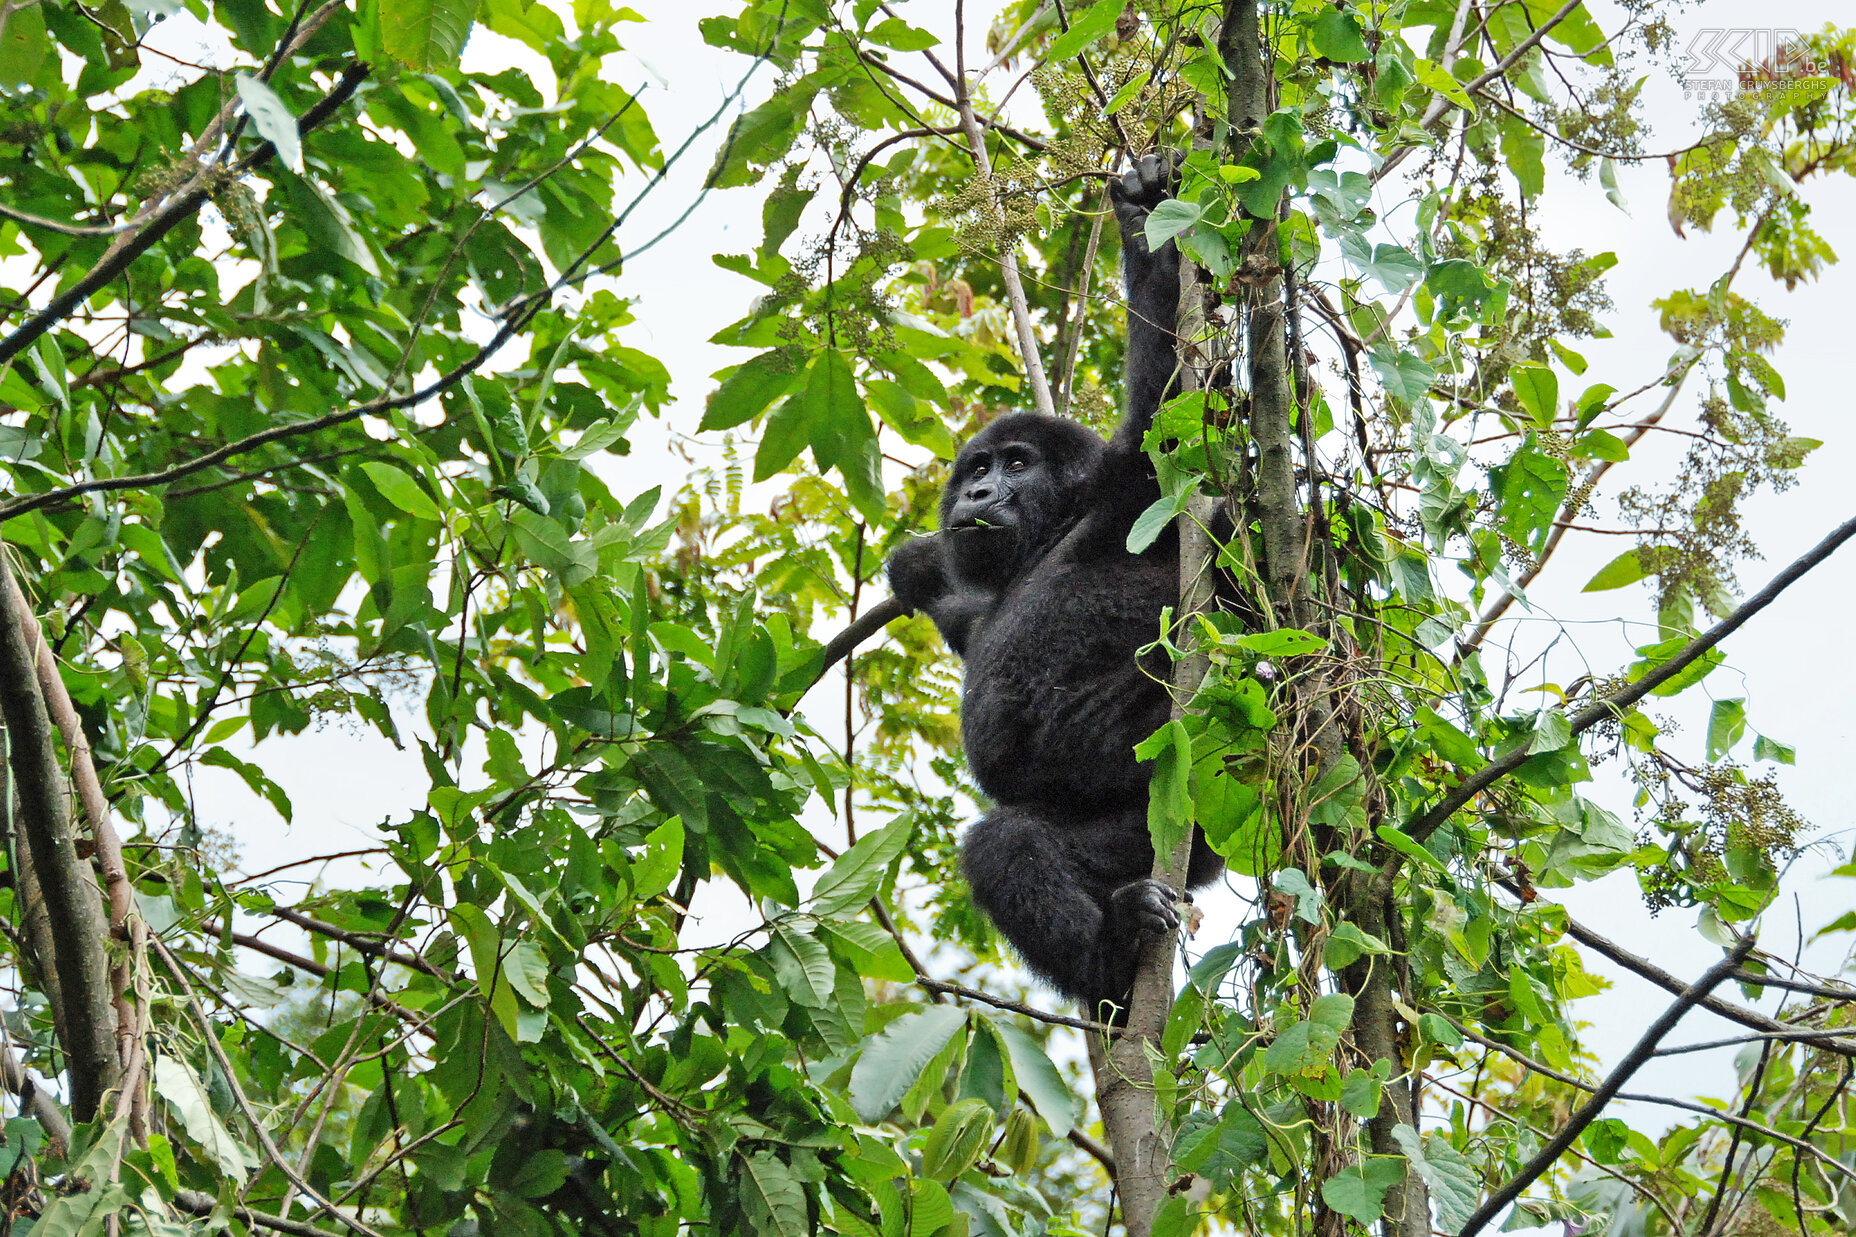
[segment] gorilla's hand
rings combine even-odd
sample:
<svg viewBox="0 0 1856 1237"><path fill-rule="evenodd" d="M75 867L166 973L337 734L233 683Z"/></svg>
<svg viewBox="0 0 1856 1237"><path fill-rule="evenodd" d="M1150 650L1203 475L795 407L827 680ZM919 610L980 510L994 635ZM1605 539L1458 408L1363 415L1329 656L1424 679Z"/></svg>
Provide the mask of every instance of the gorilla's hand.
<svg viewBox="0 0 1856 1237"><path fill-rule="evenodd" d="M1172 151L1145 155L1120 178L1109 183L1109 194L1122 236L1124 247L1138 255L1149 254L1145 230L1147 217L1155 207L1173 195L1179 183L1178 158Z"/></svg>
<svg viewBox="0 0 1856 1237"><path fill-rule="evenodd" d="M950 585L947 573L946 547L941 535L915 537L905 542L892 554L887 565L887 572L893 597L911 614L927 609L948 592Z"/></svg>

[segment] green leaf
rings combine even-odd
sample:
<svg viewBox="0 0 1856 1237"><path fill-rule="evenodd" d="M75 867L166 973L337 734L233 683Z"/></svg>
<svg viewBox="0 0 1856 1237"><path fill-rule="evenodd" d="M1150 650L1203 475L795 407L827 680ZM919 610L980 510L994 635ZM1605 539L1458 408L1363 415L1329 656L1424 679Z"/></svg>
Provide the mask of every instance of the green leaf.
<svg viewBox="0 0 1856 1237"><path fill-rule="evenodd" d="M1438 299L1438 317L1441 322L1480 321L1485 310L1496 297L1497 288L1479 265L1464 259L1447 259L1433 263L1425 278L1425 286Z"/></svg>
<svg viewBox="0 0 1856 1237"><path fill-rule="evenodd" d="M976 1162L992 1129L994 1112L983 1100L968 1097L951 1104L935 1122L922 1147L922 1171L928 1178L950 1184Z"/></svg>
<svg viewBox="0 0 1856 1237"><path fill-rule="evenodd" d="M351 217L345 207L327 193L314 177L308 174L288 179L286 185L293 217L306 235L323 247L353 263L368 275L379 276L380 269L371 251L355 228Z"/></svg>
<svg viewBox="0 0 1856 1237"><path fill-rule="evenodd" d="M1390 952L1387 944L1371 934L1365 932L1353 923L1343 922L1332 931L1325 942L1323 953L1325 963L1332 970L1339 971L1366 955L1385 955Z"/></svg>
<svg viewBox="0 0 1856 1237"><path fill-rule="evenodd" d="M1537 551L1543 546L1565 496L1569 472L1566 465L1538 448L1531 438L1505 464L1490 470L1491 483L1501 501L1501 528L1510 536Z"/></svg>
<svg viewBox="0 0 1856 1237"><path fill-rule="evenodd" d="M215 1113L206 1088L190 1065L182 1059L163 1053L155 1057L153 1076L155 1091L180 1120L190 1139L204 1149L221 1174L243 1183L248 1169L257 1165L258 1157L234 1137Z"/></svg>
<svg viewBox="0 0 1856 1237"><path fill-rule="evenodd" d="M1534 365L1516 366L1511 372L1516 397L1536 423L1543 428L1549 427L1558 414L1558 377L1550 368Z"/></svg>
<svg viewBox="0 0 1856 1237"><path fill-rule="evenodd" d="M1592 430L1575 441L1572 448L1574 455L1615 463L1628 462L1629 450L1624 441L1605 430Z"/></svg>
<svg viewBox="0 0 1856 1237"><path fill-rule="evenodd" d="M1715 668L1724 662L1725 654L1717 647L1709 649L1670 678L1651 690L1651 695L1661 697L1674 696L1703 680ZM1656 644L1638 648L1637 652L1642 659L1629 667L1628 674L1633 682L1672 659L1689 645L1690 637L1684 634L1675 636Z"/></svg>
<svg viewBox="0 0 1856 1237"><path fill-rule="evenodd" d="M1432 1203L1443 1231L1455 1232L1474 1212L1480 1197L1481 1177L1475 1166L1443 1137L1435 1133L1423 1139L1411 1126L1400 1123L1393 1128L1393 1136L1411 1164L1428 1186Z"/></svg>
<svg viewBox="0 0 1856 1237"><path fill-rule="evenodd" d="M1099 0L1091 7L1070 17L1069 29L1053 40L1046 54L1047 62L1057 62L1067 60L1079 54L1092 44L1115 30L1117 21L1125 7L1124 0Z"/></svg>
<svg viewBox="0 0 1856 1237"><path fill-rule="evenodd" d="M1437 63L1419 57L1415 62L1413 72L1418 83L1445 97L1472 116L1476 114L1475 104L1461 84Z"/></svg>
<svg viewBox="0 0 1856 1237"><path fill-rule="evenodd" d="M1281 628L1273 630L1222 638L1221 643L1247 649L1265 657L1280 657L1307 655L1326 650L1329 641L1322 637L1296 628Z"/></svg>
<svg viewBox="0 0 1856 1237"><path fill-rule="evenodd" d="M1155 501L1137 517L1126 539L1126 547L1131 554L1139 554L1151 546L1174 519L1189 506L1196 493L1196 487L1188 486L1178 494L1171 496L1164 495Z"/></svg>
<svg viewBox="0 0 1856 1237"><path fill-rule="evenodd" d="M884 520L885 507L880 453L868 411L859 393L847 354L832 348L818 356L808 372L806 387L799 397L807 404L805 418L813 456L822 472L834 468L841 474L850 501L873 525Z"/></svg>
<svg viewBox="0 0 1856 1237"><path fill-rule="evenodd" d="M865 32L867 38L871 41L898 51L910 52L925 51L939 44L940 39L931 32L910 25L898 18L890 17Z"/></svg>
<svg viewBox="0 0 1856 1237"><path fill-rule="evenodd" d="M479 0L392 0L378 7L382 50L417 72L456 67L475 18Z"/></svg>
<svg viewBox="0 0 1856 1237"><path fill-rule="evenodd" d="M1322 1199L1332 1210L1369 1226L1375 1224L1382 1214L1386 1194L1405 1177L1405 1161L1396 1157L1371 1156L1362 1163L1344 1169L1322 1184Z"/></svg>
<svg viewBox="0 0 1856 1237"><path fill-rule="evenodd" d="M546 958L539 944L531 940L521 940L504 953L501 964L505 975L518 995L534 1008L545 1009L550 1003L546 984L548 969Z"/></svg>
<svg viewBox="0 0 1856 1237"><path fill-rule="evenodd" d="M240 101L258 134L274 146L280 161L295 174L303 175L303 162L297 120L280 98L263 80L246 73L237 73L236 80Z"/></svg>
<svg viewBox="0 0 1856 1237"><path fill-rule="evenodd" d="M759 178L760 170L785 156L799 132L818 89L818 83L808 78L776 92L767 101L737 118L722 143L706 182L707 187L724 188L752 184Z"/></svg>
<svg viewBox="0 0 1856 1237"><path fill-rule="evenodd" d="M1340 63L1357 63L1371 58L1371 53L1366 46L1360 26L1351 14L1329 7L1319 15L1310 28L1310 43L1316 55Z"/></svg>
<svg viewBox="0 0 1856 1237"><path fill-rule="evenodd" d="M864 834L850 849L846 850L818 880L813 888L812 909L821 916L838 915L856 911L874 898L890 865L903 854L914 831L915 821L912 814L903 814L880 829Z"/></svg>
<svg viewBox="0 0 1856 1237"><path fill-rule="evenodd" d="M1382 1058L1374 1061L1371 1070L1356 1068L1350 1070L1342 1084L1340 1104L1347 1112L1361 1120L1369 1120L1378 1114L1383 1098L1383 1087L1390 1074L1391 1062Z"/></svg>
<svg viewBox="0 0 1856 1237"><path fill-rule="evenodd" d="M1075 1124L1077 1105L1061 1074L1040 1045L1021 1029L997 1019L990 1019L1007 1046L1015 1081L1030 1099L1033 1107L1055 1137L1064 1138Z"/></svg>
<svg viewBox="0 0 1856 1237"><path fill-rule="evenodd" d="M673 816L647 834L644 840L644 853L632 860L629 871L634 896L641 902L655 897L669 889L680 870L685 847L685 832L681 817Z"/></svg>
<svg viewBox="0 0 1856 1237"><path fill-rule="evenodd" d="M1546 136L1513 113L1503 113L1499 123L1501 152L1525 200L1537 199L1544 191Z"/></svg>
<svg viewBox="0 0 1856 1237"><path fill-rule="evenodd" d="M1275 889L1290 895L1295 899L1295 916L1312 925L1320 925L1324 897L1320 890L1313 885L1306 874L1297 868L1285 868L1275 874L1272 884Z"/></svg>
<svg viewBox="0 0 1856 1237"><path fill-rule="evenodd" d="M67 1188L50 1194L39 1215L32 1221L30 1231L40 1237L97 1237L118 1227L115 1218L131 1200L123 1184L112 1179L122 1159L129 1118L126 1111L111 1121L94 1141L80 1163L67 1166ZM160 1093L159 1068L168 1058L157 1058L157 1089Z"/></svg>
<svg viewBox="0 0 1856 1237"><path fill-rule="evenodd" d="M1756 735L1754 750L1754 760L1759 761L1770 760L1780 764L1791 765L1795 764L1796 756L1795 748L1762 735Z"/></svg>
<svg viewBox="0 0 1856 1237"><path fill-rule="evenodd" d="M1148 812L1149 832L1156 855L1170 855L1189 833L1192 822L1190 782L1192 739L1183 722L1174 718L1151 738L1136 747L1137 759L1155 761Z"/></svg>
<svg viewBox="0 0 1856 1237"><path fill-rule="evenodd" d="M1593 576L1584 587L1583 592L1600 592L1624 587L1637 582L1653 574L1656 557L1652 547L1640 547L1625 552L1613 560Z"/></svg>
<svg viewBox="0 0 1856 1237"><path fill-rule="evenodd" d="M861 1120L872 1123L885 1119L920 1076L924 1069L966 1024L966 1013L950 1005L936 1005L904 1015L867 1041L851 1074L848 1093L852 1105Z"/></svg>
<svg viewBox="0 0 1856 1237"><path fill-rule="evenodd" d="M792 391L805 371L803 366L796 364L790 352L776 349L759 355L734 368L708 398L699 431L724 430L744 423L757 416L776 400Z"/></svg>
<svg viewBox="0 0 1856 1237"><path fill-rule="evenodd" d="M1565 714L1554 708L1543 708L1535 715L1527 749L1529 755L1558 750L1566 746L1572 738L1570 721Z"/></svg>
<svg viewBox="0 0 1856 1237"><path fill-rule="evenodd" d="M810 421L810 405L802 393L787 397L774 411L766 422L755 457L753 478L756 483L766 481L790 465L798 456L812 437Z"/></svg>
<svg viewBox="0 0 1856 1237"><path fill-rule="evenodd" d="M783 991L798 1004L813 1009L822 1009L833 1005L836 980L836 967L826 947L821 941L790 923L778 922L773 925L767 950L770 963Z"/></svg>
<svg viewBox="0 0 1856 1237"><path fill-rule="evenodd" d="M1445 871L1444 865L1428 850L1414 838L1392 825L1379 825L1375 831L1376 836L1390 847L1436 871Z"/></svg>
<svg viewBox="0 0 1856 1237"><path fill-rule="evenodd" d="M1711 711L1707 735L1706 756L1710 763L1716 762L1728 754L1744 735L1746 727L1745 701L1741 698L1715 700Z"/></svg>
<svg viewBox="0 0 1856 1237"><path fill-rule="evenodd" d="M763 1148L741 1158L737 1181L741 1204L756 1233L774 1237L805 1237L812 1232L804 1186L791 1167L771 1151Z"/></svg>
<svg viewBox="0 0 1856 1237"><path fill-rule="evenodd" d="M1193 226L1203 217L1203 206L1178 198L1169 198L1156 205L1149 213L1144 223L1144 231L1149 248L1157 251L1167 242Z"/></svg>
<svg viewBox="0 0 1856 1237"><path fill-rule="evenodd" d="M1320 1074L1328 1068L1330 1055L1334 1050L1351 1019L1354 1006L1353 998L1345 994L1330 994L1316 999L1310 1007L1309 1016L1285 1029L1269 1046L1264 1057L1265 1068L1277 1074L1298 1075Z"/></svg>
<svg viewBox="0 0 1856 1237"><path fill-rule="evenodd" d="M406 472L387 463L376 461L366 461L361 464L362 469L384 497L400 510L416 517L434 522L442 522L442 516L435 502Z"/></svg>
<svg viewBox="0 0 1856 1237"><path fill-rule="evenodd" d="M1629 215L1628 202L1619 185L1616 166L1613 160L1604 157L1600 165L1600 182L1606 193L1607 199L1617 208Z"/></svg>
<svg viewBox="0 0 1856 1237"><path fill-rule="evenodd" d="M1385 242L1370 248L1365 238L1353 233L1344 233L1339 246L1348 260L1360 269L1363 276L1376 280L1387 291L1394 294L1402 293L1417 284L1423 274L1423 267L1408 249Z"/></svg>
<svg viewBox="0 0 1856 1237"><path fill-rule="evenodd" d="M1423 399L1438 375L1433 367L1410 351L1381 348L1370 353L1371 366L1383 383L1388 393L1401 402L1412 405Z"/></svg>

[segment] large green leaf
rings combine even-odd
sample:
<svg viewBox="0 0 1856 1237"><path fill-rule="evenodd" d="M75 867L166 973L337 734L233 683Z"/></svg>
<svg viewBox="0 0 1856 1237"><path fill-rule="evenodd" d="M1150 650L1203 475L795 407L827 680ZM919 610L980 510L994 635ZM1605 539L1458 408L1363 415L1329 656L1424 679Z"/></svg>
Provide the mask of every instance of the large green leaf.
<svg viewBox="0 0 1856 1237"><path fill-rule="evenodd" d="M421 72L456 67L476 16L479 0L392 0L378 7L382 50L412 69Z"/></svg>
<svg viewBox="0 0 1856 1237"><path fill-rule="evenodd" d="M967 1016L964 1011L949 1005L937 1005L902 1016L867 1041L850 1077L849 1098L860 1119L873 1123L885 1118L957 1032L965 1027Z"/></svg>

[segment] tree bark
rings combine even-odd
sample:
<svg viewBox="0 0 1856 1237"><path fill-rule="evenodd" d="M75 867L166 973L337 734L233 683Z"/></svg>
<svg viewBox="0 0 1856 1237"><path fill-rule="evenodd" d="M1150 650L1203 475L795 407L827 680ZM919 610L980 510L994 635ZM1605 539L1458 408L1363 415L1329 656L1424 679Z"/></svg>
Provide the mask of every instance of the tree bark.
<svg viewBox="0 0 1856 1237"><path fill-rule="evenodd" d="M49 950L39 963L50 973L62 1007L60 1033L68 1059L73 1114L80 1123L94 1118L103 1097L120 1079L107 952L107 929L100 893L88 863L78 857L65 773L58 755L55 733L37 678L37 653L21 619L25 604L0 549L0 706L9 734L9 758L19 803L15 843L37 880L49 926Z"/></svg>

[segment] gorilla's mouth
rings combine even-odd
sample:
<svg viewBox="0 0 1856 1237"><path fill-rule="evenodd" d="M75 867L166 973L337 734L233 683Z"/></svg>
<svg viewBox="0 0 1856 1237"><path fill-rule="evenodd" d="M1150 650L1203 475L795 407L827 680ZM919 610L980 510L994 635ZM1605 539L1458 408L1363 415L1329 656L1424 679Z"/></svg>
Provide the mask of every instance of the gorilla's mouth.
<svg viewBox="0 0 1856 1237"><path fill-rule="evenodd" d="M956 532L1007 532L1015 530L1015 521L1001 515L973 515L960 517L949 527Z"/></svg>

